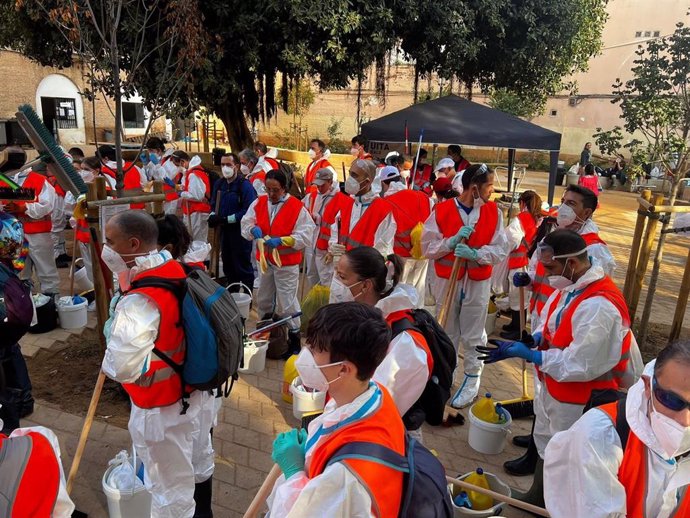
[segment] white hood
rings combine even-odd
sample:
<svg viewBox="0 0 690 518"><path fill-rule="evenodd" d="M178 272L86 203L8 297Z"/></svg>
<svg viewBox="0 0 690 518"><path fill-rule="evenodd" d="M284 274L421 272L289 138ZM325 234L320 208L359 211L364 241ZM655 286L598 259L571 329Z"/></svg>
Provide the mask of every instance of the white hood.
<svg viewBox="0 0 690 518"><path fill-rule="evenodd" d="M417 307L418 299L418 295L416 289L412 286L405 284L398 284L393 290L390 295L380 300L375 306L382 311L385 318L386 317L395 312L409 310L411 310Z"/></svg>
<svg viewBox="0 0 690 518"><path fill-rule="evenodd" d="M211 245L209 243L201 241L193 241L190 245L186 253L183 258L183 263L200 263L205 261L209 257L211 249Z"/></svg>
<svg viewBox="0 0 690 518"><path fill-rule="evenodd" d="M395 181L390 183L390 185L388 189L384 194L384 198L392 195L398 192L406 190L406 188L405 184L401 181Z"/></svg>
<svg viewBox="0 0 690 518"><path fill-rule="evenodd" d="M628 392L626 406L626 417L631 429L644 444L665 459L665 454L659 444L651 427L649 416L649 398L646 397L645 392L644 381L641 379L631 387ZM653 375L654 366L656 360L653 360L644 367L643 375L647 376L651 379Z"/></svg>

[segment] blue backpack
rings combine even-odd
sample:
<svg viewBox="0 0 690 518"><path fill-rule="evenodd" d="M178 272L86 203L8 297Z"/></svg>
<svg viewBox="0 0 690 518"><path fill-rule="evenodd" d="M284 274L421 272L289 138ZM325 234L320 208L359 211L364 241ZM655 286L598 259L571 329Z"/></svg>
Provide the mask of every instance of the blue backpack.
<svg viewBox="0 0 690 518"><path fill-rule="evenodd" d="M425 447L415 439L406 434L406 452L405 457L382 445L369 442L352 442L340 447L329 460L327 466L339 461L350 458L375 462L404 473L402 501L398 518L453 518L453 511L447 486L445 470L439 460Z"/></svg>

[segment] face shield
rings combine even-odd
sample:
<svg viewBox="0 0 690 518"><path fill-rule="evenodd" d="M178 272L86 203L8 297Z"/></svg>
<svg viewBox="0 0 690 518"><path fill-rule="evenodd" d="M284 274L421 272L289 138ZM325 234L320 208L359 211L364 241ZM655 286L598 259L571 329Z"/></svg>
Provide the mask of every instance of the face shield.
<svg viewBox="0 0 690 518"><path fill-rule="evenodd" d="M564 254L556 254L552 246L551 246L542 242L537 245L536 253L538 261L544 263L549 264L553 261L559 259L566 259L572 257L576 257L581 255L588 250L585 248L576 252Z"/></svg>

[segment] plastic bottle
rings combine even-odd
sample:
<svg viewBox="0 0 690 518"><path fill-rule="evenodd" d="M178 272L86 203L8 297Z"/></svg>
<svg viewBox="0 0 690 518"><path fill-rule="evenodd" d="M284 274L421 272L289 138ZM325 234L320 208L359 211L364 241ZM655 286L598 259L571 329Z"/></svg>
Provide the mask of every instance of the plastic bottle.
<svg viewBox="0 0 690 518"><path fill-rule="evenodd" d="M470 490L468 493L469 500L473 509L478 511L490 509L494 505L494 501L492 497L475 491ZM466 477L465 482L472 484L485 489L490 489L489 483L482 469L479 466L474 473L472 473Z"/></svg>
<svg viewBox="0 0 690 518"><path fill-rule="evenodd" d="M491 423L498 423L498 417L496 413L494 402L490 393L487 392L484 398L482 398L476 403L472 409L476 417L483 421Z"/></svg>
<svg viewBox="0 0 690 518"><path fill-rule="evenodd" d="M471 509L472 505L469 499L468 492L462 491L457 495L453 501L456 506L462 508L466 508Z"/></svg>
<svg viewBox="0 0 690 518"><path fill-rule="evenodd" d="M501 403L496 403L495 409L495 413L496 413L498 418L497 423L500 424L505 424L508 420L508 416L507 411L503 407Z"/></svg>
<svg viewBox="0 0 690 518"><path fill-rule="evenodd" d="M292 394L289 390L291 383L298 375L295 365L298 355L294 354L288 358L284 366L283 379L281 390L282 399L287 403L292 404L293 400Z"/></svg>

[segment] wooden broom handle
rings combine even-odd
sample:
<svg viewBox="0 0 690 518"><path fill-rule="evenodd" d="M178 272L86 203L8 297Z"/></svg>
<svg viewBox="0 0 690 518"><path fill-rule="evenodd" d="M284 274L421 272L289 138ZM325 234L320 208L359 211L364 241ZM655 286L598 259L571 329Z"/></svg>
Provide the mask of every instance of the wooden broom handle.
<svg viewBox="0 0 690 518"><path fill-rule="evenodd" d="M263 508L269 495L270 495L272 489L282 472L278 464L274 464L249 506L242 518L256 518Z"/></svg>
<svg viewBox="0 0 690 518"><path fill-rule="evenodd" d="M443 302L438 317L438 321L441 327L445 327L448 318L449 310L457 292L457 285L459 281L457 278L460 268L464 260L459 257L455 257L450 275L444 293ZM466 239L462 238L459 243L465 243Z"/></svg>
<svg viewBox="0 0 690 518"><path fill-rule="evenodd" d="M548 511L542 508L504 495L469 483L465 481L446 476L446 479L448 483L458 486L466 490L469 490L490 496L496 500L507 503L510 505L544 517L550 518Z"/></svg>

